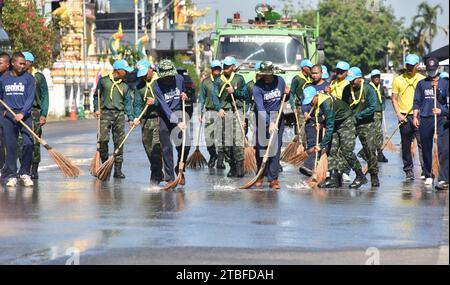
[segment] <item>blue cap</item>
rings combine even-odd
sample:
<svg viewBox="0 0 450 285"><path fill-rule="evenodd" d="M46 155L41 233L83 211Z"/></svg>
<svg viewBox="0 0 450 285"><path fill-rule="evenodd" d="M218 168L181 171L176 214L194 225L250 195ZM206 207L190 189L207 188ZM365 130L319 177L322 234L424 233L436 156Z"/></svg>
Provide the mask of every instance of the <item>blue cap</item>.
<svg viewBox="0 0 450 285"><path fill-rule="evenodd" d="M360 68L356 67L351 67L348 72L348 74L346 78L347 81L354 81L355 79L363 77L363 74Z"/></svg>
<svg viewBox="0 0 450 285"><path fill-rule="evenodd" d="M308 86L303 90L304 98L302 102L303 105L307 105L310 104L313 99L316 95L317 93L316 89L312 86Z"/></svg>
<svg viewBox="0 0 450 285"><path fill-rule="evenodd" d="M328 72L328 68L324 65L321 65L323 73L324 72Z"/></svg>
<svg viewBox="0 0 450 285"><path fill-rule="evenodd" d="M414 54L408 54L405 61L405 64L412 65L414 65L419 64L420 60L419 56L418 56Z"/></svg>
<svg viewBox="0 0 450 285"><path fill-rule="evenodd" d="M231 56L227 56L227 58L226 56L223 62L223 64L229 66L238 64L237 63L237 62L235 58Z"/></svg>
<svg viewBox="0 0 450 285"><path fill-rule="evenodd" d="M371 71L370 76L372 77L381 75L381 74L380 70L376 69L375 69Z"/></svg>
<svg viewBox="0 0 450 285"><path fill-rule="evenodd" d="M22 52L22 53L24 56L26 61L29 61L34 62L35 58L33 54L30 52Z"/></svg>
<svg viewBox="0 0 450 285"><path fill-rule="evenodd" d="M137 73L137 77L143 77L147 75L149 69L154 67L150 64L150 62L149 61L144 59L145 60L139 60L141 61L137 62L136 67L138 71Z"/></svg>
<svg viewBox="0 0 450 285"><path fill-rule="evenodd" d="M327 71L323 71L322 74L322 79L327 80L330 78L329 73Z"/></svg>
<svg viewBox="0 0 450 285"><path fill-rule="evenodd" d="M302 68L307 67L312 68L313 66L312 62L308 59L303 59L300 63L300 68Z"/></svg>
<svg viewBox="0 0 450 285"><path fill-rule="evenodd" d="M257 61L256 63L255 61L254 70L257 72L259 72L261 65L262 61Z"/></svg>
<svg viewBox="0 0 450 285"><path fill-rule="evenodd" d="M210 66L211 68L215 68L219 67L222 68L222 62L219 60L214 60L210 62Z"/></svg>
<svg viewBox="0 0 450 285"><path fill-rule="evenodd" d="M449 79L449 73L445 72L441 72L440 74L440 78L445 79L443 78Z"/></svg>
<svg viewBox="0 0 450 285"><path fill-rule="evenodd" d="M336 66L336 69L345 70L343 71L347 71L350 69L350 65L347 62L343 61L339 61Z"/></svg>
<svg viewBox="0 0 450 285"><path fill-rule="evenodd" d="M132 69L128 64L127 61L123 60L118 60L114 62L113 67L114 70L118 70L122 69L126 71L127 72L131 72L133 71L133 67Z"/></svg>

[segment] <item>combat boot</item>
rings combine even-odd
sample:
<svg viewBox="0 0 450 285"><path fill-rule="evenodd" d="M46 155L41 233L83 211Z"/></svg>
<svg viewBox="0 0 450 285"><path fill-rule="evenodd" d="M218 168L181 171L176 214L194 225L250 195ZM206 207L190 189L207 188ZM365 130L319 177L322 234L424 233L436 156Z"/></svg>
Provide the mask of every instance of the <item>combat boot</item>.
<svg viewBox="0 0 450 285"><path fill-rule="evenodd" d="M208 153L210 154L210 158L208 162L208 168L214 168L216 164L217 158L217 154L214 146L210 146L212 147L207 147Z"/></svg>
<svg viewBox="0 0 450 285"><path fill-rule="evenodd" d="M379 187L380 185L379 179L377 174L371 174L371 183L372 187Z"/></svg>
<svg viewBox="0 0 450 285"><path fill-rule="evenodd" d="M236 164L236 177L240 178L244 177L244 171L243 160L239 161L237 161Z"/></svg>
<svg viewBox="0 0 450 285"><path fill-rule="evenodd" d="M232 177L236 177L236 164L234 161L229 163L230 167L230 169L227 175L227 177L232 178Z"/></svg>
<svg viewBox="0 0 450 285"><path fill-rule="evenodd" d="M31 169L31 179L36 180L40 179L39 178L38 171L39 163L33 163Z"/></svg>
<svg viewBox="0 0 450 285"><path fill-rule="evenodd" d="M122 163L120 162L116 163L115 162L114 169L114 178L123 179L125 178L125 175L123 174L121 168L122 170Z"/></svg>
<svg viewBox="0 0 450 285"><path fill-rule="evenodd" d="M388 160L384 155L382 151L379 151L377 157L378 162L383 163L388 163Z"/></svg>
<svg viewBox="0 0 450 285"><path fill-rule="evenodd" d="M356 172L357 175L355 179L352 184L349 185L349 188L353 189L357 189L361 187L363 185L367 183L368 181L366 177L362 171L363 170L360 170Z"/></svg>
<svg viewBox="0 0 450 285"><path fill-rule="evenodd" d="M217 161L216 168L219 169L224 169L226 168L224 162L224 154L223 152L219 152L217 157Z"/></svg>
<svg viewBox="0 0 450 285"><path fill-rule="evenodd" d="M330 176L326 178L325 182L319 184L318 187L321 188L339 188L339 175L337 171L336 170L332 170Z"/></svg>
<svg viewBox="0 0 450 285"><path fill-rule="evenodd" d="M337 185L338 183L339 188L343 186L343 172L341 171L336 171L335 176L336 174Z"/></svg>

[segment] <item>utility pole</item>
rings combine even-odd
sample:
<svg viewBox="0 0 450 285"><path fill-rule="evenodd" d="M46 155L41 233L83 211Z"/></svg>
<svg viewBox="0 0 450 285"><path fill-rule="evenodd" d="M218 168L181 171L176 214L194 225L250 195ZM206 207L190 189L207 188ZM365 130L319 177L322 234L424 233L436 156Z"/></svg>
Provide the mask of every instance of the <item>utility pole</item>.
<svg viewBox="0 0 450 285"><path fill-rule="evenodd" d="M141 25L142 31L145 31L146 29L145 15L146 7L146 0L141 0L141 17L142 17L141 21Z"/></svg>
<svg viewBox="0 0 450 285"><path fill-rule="evenodd" d="M140 0L134 0L135 16L135 48L137 48L138 40L138 1Z"/></svg>
<svg viewBox="0 0 450 285"><path fill-rule="evenodd" d="M83 93L84 97L84 110L90 110L90 100L89 96L90 92L89 93L88 79L89 81L88 75L87 56L88 52L87 31L87 25L86 4L86 0L83 0L82 3L83 25L83 51L84 73L84 89Z"/></svg>
<svg viewBox="0 0 450 285"><path fill-rule="evenodd" d="M151 41L151 46L153 54L156 49L156 25L157 13L156 0L151 0Z"/></svg>

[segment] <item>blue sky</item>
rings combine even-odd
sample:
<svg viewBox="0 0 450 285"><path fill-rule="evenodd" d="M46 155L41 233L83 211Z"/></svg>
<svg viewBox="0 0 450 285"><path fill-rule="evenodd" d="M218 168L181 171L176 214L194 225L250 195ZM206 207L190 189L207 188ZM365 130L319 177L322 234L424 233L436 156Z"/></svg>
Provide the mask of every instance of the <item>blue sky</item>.
<svg viewBox="0 0 450 285"><path fill-rule="evenodd" d="M211 9L205 20L208 23L214 23L215 14L214 10L220 10L221 24L223 24L226 20L226 18L231 18L234 12L239 11L242 19L246 19L254 17L254 7L259 3L265 2L262 0L194 0L198 8L210 7ZM385 3L392 6L397 17L403 17L406 26L410 25L413 16L416 15L417 7L423 0L385 0ZM434 5L439 4L444 8L444 12L438 17L438 24L447 27L449 22L449 2L442 0L428 0L427 2L434 6ZM449 40L445 36L441 30L433 42L433 49L441 47L448 44ZM266 3L276 6L277 9L281 10L283 6L282 2L278 0L266 0ZM310 3L311 7L316 7L318 0L301 1L304 3ZM294 0L293 3L298 3L298 0Z"/></svg>

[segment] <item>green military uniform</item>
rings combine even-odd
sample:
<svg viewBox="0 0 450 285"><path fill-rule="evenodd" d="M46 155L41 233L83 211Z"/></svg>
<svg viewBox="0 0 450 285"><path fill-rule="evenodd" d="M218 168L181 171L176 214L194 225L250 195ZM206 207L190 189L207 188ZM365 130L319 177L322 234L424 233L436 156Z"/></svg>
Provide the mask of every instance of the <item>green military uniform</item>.
<svg viewBox="0 0 450 285"><path fill-rule="evenodd" d="M376 128L374 120L374 115L376 107L377 97L373 88L369 88L369 84L362 83L361 87L355 88L350 84L345 87L343 93L343 101L347 102L352 110L356 123L356 133L360 140L363 147L364 156L368 164L370 174L374 175L378 175L378 165L376 153L377 147L377 143L375 140L376 132Z"/></svg>
<svg viewBox="0 0 450 285"><path fill-rule="evenodd" d="M202 81L201 86L199 97L199 101L201 105L199 117L203 117L203 113L205 116L205 130L204 128L206 142L208 151L210 155L210 159L208 165L212 169L217 159L217 153L214 139L215 137L216 120L218 119L217 113L220 109L221 105L218 99L219 85L220 87L221 82L219 77L215 78L211 75L207 78Z"/></svg>
<svg viewBox="0 0 450 285"><path fill-rule="evenodd" d="M304 125L305 127L305 122L304 117L302 113L301 107L304 96L303 92L308 85L312 83L312 80L308 77L306 77L301 71L300 74L295 76L292 80L290 88L291 88L289 100L290 105L292 110L298 110L298 118L300 126L298 126L298 130L299 128L301 133L300 136L305 148L307 147L306 142L306 135ZM296 130L297 133L297 127Z"/></svg>
<svg viewBox="0 0 450 285"><path fill-rule="evenodd" d="M384 139L382 127L383 117L383 113L385 110L385 92L383 86L380 84L377 86L372 82L369 83L369 88L373 89L373 92L375 92L377 96L375 111L374 116L374 123L376 128L375 133L375 142L377 149L377 153L380 154Z"/></svg>
<svg viewBox="0 0 450 285"><path fill-rule="evenodd" d="M142 142L150 164L151 176L151 183L159 184L163 180L162 163L162 151L160 141L159 115L160 116L158 105L159 105L153 90L154 79L150 81L142 80L136 85L136 94L134 100L134 117L138 118L146 105L147 99L152 98L155 100L153 105L149 106L146 112L141 118L142 132ZM157 74L154 74L154 78L157 78Z"/></svg>
<svg viewBox="0 0 450 285"><path fill-rule="evenodd" d="M221 82L218 97L220 104L220 108L226 112L226 116L222 120L218 119L218 130L222 130L222 136L218 136L219 140L216 143L219 152L223 152L225 156L225 159L230 165L232 173L235 169L236 164L241 165L244 159L244 146L242 132L237 119L237 115L234 114L235 111L242 112L244 103L247 98L246 85L244 77L238 74L232 73L228 79L222 74L220 78ZM238 110L234 109L231 96L227 91L226 88L231 86L235 89L234 96Z"/></svg>
<svg viewBox="0 0 450 285"><path fill-rule="evenodd" d="M100 155L103 162L108 159L108 145L110 138L110 132L112 129L114 148L117 149L125 136L125 112L129 121L134 119L132 112L132 99L128 85L121 80L113 77L112 73L109 75L101 78L98 83L97 89L94 95L94 111L97 112L98 108L98 93L100 93L101 114L100 121ZM123 147L119 152L115 159L116 167L120 168L123 161Z"/></svg>

